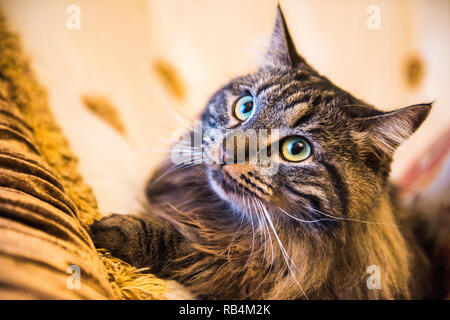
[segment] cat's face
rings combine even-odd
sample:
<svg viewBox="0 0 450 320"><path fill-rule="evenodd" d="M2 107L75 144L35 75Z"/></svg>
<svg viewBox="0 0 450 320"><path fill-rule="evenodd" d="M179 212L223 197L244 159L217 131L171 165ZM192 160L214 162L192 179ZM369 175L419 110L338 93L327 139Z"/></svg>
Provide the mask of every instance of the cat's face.
<svg viewBox="0 0 450 320"><path fill-rule="evenodd" d="M367 211L383 188L387 178L393 150L418 127L428 114L429 105L414 106L389 113L379 111L335 86L330 81L313 70L296 52L286 28L282 14L279 12L265 64L256 73L235 79L216 93L209 102L202 116L204 153L209 157L218 148L223 149L222 142L231 136L243 137L250 132L259 138L255 139L240 140L248 155L240 161L236 158L239 148L236 142L235 152L229 150L215 157L215 163L208 164L208 177L211 187L238 211L248 213L261 201L273 212L278 212L285 217L291 215L299 219L309 221L322 220L324 226L335 217L355 216L354 211L363 212ZM261 171L261 163L251 161L251 150L258 150L260 136L266 129L269 133L267 146L272 146L268 156L275 169L270 175Z"/></svg>

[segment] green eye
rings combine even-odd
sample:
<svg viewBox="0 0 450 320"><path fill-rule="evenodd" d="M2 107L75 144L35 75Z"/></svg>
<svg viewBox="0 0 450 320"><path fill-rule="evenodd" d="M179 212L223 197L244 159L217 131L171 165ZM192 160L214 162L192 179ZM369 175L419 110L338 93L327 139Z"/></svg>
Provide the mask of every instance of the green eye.
<svg viewBox="0 0 450 320"><path fill-rule="evenodd" d="M299 137L293 136L295 137L289 137L283 140L281 146L281 152L284 158L289 161L293 162L297 162L302 161L308 158L311 154L311 148L307 142L303 139Z"/></svg>
<svg viewBox="0 0 450 320"><path fill-rule="evenodd" d="M237 119L241 121L245 121L252 115L254 110L254 106L253 97L251 96L244 96L237 101L235 105L235 109L234 112Z"/></svg>

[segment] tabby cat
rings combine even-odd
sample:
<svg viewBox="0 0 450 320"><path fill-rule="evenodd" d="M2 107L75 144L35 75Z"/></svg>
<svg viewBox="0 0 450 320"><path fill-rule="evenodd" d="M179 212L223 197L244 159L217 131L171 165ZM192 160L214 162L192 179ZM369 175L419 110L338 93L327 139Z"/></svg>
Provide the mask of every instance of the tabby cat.
<svg viewBox="0 0 450 320"><path fill-rule="evenodd" d="M168 159L150 180L147 190L148 213L140 216L112 215L93 224L92 231L94 243L137 267L146 267L158 276L179 281L199 298L212 299L403 299L424 297L426 290L428 262L409 231L407 219L395 205L394 193L388 181L393 154L396 148L417 129L429 114L431 104L420 104L389 112L382 112L339 88L317 72L297 53L279 7L270 45L262 65L255 73L234 79L214 94L207 105L201 117L203 129L201 155L213 160L213 153L230 134L237 136L248 130L278 129L278 148L268 152L269 158L277 160L278 166L275 174L262 174L258 163L250 162L246 152L245 161L236 161L236 147L229 154L225 148L219 159L232 158L231 162L214 161L175 166Z"/></svg>

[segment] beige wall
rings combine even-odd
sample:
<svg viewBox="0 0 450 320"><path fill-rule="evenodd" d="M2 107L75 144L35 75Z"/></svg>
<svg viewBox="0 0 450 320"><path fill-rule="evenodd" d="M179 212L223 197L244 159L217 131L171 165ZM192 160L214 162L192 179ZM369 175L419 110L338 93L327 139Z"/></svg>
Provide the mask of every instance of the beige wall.
<svg viewBox="0 0 450 320"><path fill-rule="evenodd" d="M210 94L233 76L254 70L263 52L272 27L277 1L245 0L147 0L122 1L90 0L3 0L0 4L14 29L19 31L40 80L48 89L51 106L74 150L81 160L81 171L96 192L102 211L131 212L138 210L136 199L141 193L141 187L151 169L164 155L148 149L163 147L173 128L178 125L167 110L169 106L192 117L199 113ZM412 160L418 157L441 132L450 127L449 54L450 2L445 0L424 1L371 1L357 0L335 1L280 1L299 50L314 67L345 89L385 110L437 99L430 117L420 130L398 151L394 165L393 179L398 178ZM87 111L81 104L80 94L97 93L109 97L119 110L129 131L126 140ZM151 67L154 59L163 59L176 67L188 93L184 101L175 100ZM423 81L412 89L405 80L405 63L410 56L418 56L423 62L425 70ZM81 7L81 30L66 29L66 7L75 3ZM366 8L372 4L380 5L381 13L381 30L368 30Z"/></svg>

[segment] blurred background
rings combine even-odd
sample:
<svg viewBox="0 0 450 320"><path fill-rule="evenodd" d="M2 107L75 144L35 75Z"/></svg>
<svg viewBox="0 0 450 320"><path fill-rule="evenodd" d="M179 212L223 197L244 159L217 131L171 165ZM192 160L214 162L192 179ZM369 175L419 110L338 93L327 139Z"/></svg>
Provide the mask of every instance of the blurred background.
<svg viewBox="0 0 450 320"><path fill-rule="evenodd" d="M275 18L276 0L42 0L1 0L0 6L12 29L18 32L38 78L48 91L50 105L74 152L80 159L80 170L88 184L93 187L102 212L137 213L146 179L165 154L156 150L166 148L173 130L197 117L212 93L235 76L256 70L268 43ZM450 0L399 0L393 1L337 0L282 0L280 3L298 50L312 66L339 86L385 111L418 103L435 101L431 115L421 128L398 150L393 166L392 178L395 182L412 184L410 168L420 171L424 159L435 159L426 156L440 143L439 159L448 158L450 121L450 33ZM177 120L172 111L186 115ZM443 183L448 184L449 169Z"/></svg>

